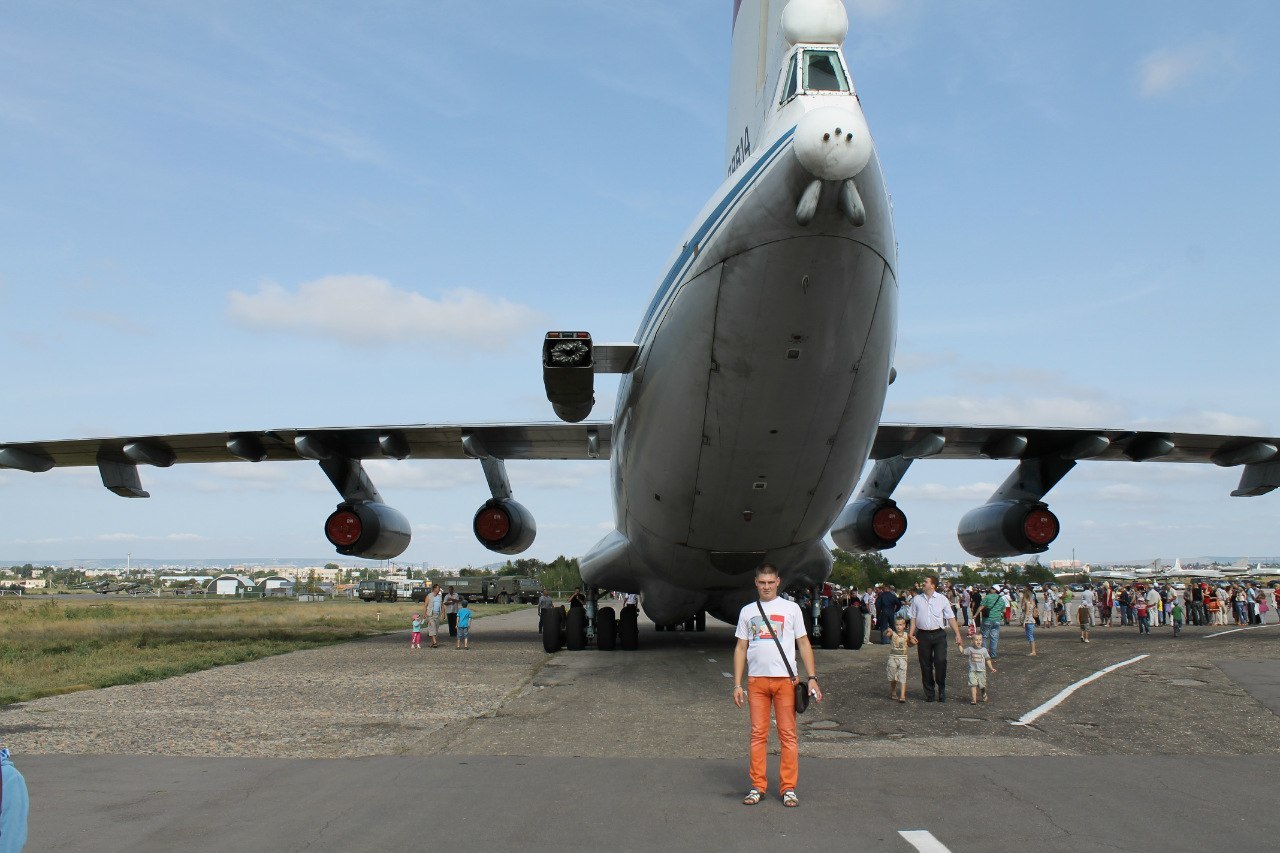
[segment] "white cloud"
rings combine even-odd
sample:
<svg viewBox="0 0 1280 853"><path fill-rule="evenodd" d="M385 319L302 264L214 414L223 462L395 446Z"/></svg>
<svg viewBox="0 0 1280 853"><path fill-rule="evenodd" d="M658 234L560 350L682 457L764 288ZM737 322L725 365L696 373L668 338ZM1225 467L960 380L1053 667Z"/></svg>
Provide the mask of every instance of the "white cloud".
<svg viewBox="0 0 1280 853"><path fill-rule="evenodd" d="M1199 84L1220 84L1240 70L1240 63L1233 46L1222 37L1208 36L1195 42L1174 48L1166 48L1150 54L1140 61L1138 71L1138 91L1143 98L1157 98L1172 95Z"/></svg>
<svg viewBox="0 0 1280 853"><path fill-rule="evenodd" d="M982 503L989 499L998 487L997 484L980 482L958 486L949 486L937 483L913 485L904 485L895 490L895 498L901 502L916 501L924 501Z"/></svg>
<svg viewBox="0 0 1280 853"><path fill-rule="evenodd" d="M292 293L274 282L263 283L255 295L234 290L229 296L229 315L233 320L247 326L316 335L344 342L384 344L410 342L428 344L442 340L480 342L486 347L503 346L512 337L535 327L542 319L534 309L463 288L445 291L439 299L430 299L415 292L399 289L384 279L366 275L335 275L303 283Z"/></svg>
<svg viewBox="0 0 1280 853"><path fill-rule="evenodd" d="M1266 422L1253 417L1233 415L1228 413L1208 411L1185 411L1160 419L1139 419L1134 426L1149 429L1154 425L1173 431L1214 434L1268 436L1268 428Z"/></svg>
<svg viewBox="0 0 1280 853"><path fill-rule="evenodd" d="M275 491L287 488L295 488L299 486L296 476L298 466L289 466L272 463L256 465L236 463L208 467L203 472L212 478L193 481L192 486L195 490L206 493L254 491Z"/></svg>
<svg viewBox="0 0 1280 853"><path fill-rule="evenodd" d="M912 401L892 401L886 407L886 420L925 423L981 424L987 425L1008 424L1024 426L1067 427L1077 426L1103 428L1120 421L1125 415L1124 407L1106 400L1062 397L982 397L957 395L925 398Z"/></svg>
<svg viewBox="0 0 1280 853"><path fill-rule="evenodd" d="M484 480L480 463L476 461L471 462L413 461L367 460L364 466L371 480L385 496L386 492L399 489L412 490L446 491L460 487L483 484Z"/></svg>
<svg viewBox="0 0 1280 853"><path fill-rule="evenodd" d="M1127 483L1117 483L1099 488L1093 493L1093 497L1099 500L1130 503L1142 503L1149 502L1153 497L1151 493L1137 486Z"/></svg>
<svg viewBox="0 0 1280 853"><path fill-rule="evenodd" d="M137 534L117 532L113 533L101 534L93 538L97 541L106 542L119 542L140 541L144 538Z"/></svg>
<svg viewBox="0 0 1280 853"><path fill-rule="evenodd" d="M162 537L165 541L180 542L188 542L207 541L208 537L199 534L191 533L173 533Z"/></svg>

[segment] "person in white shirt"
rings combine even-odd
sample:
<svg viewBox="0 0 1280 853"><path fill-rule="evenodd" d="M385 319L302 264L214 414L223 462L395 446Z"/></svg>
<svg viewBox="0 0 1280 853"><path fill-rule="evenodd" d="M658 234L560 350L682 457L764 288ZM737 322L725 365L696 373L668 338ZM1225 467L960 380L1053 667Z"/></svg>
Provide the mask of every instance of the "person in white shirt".
<svg viewBox="0 0 1280 853"><path fill-rule="evenodd" d="M1057 597L1056 593L1052 587L1045 586L1041 608L1042 612L1041 617L1040 627L1046 629L1052 626L1054 619L1054 607Z"/></svg>
<svg viewBox="0 0 1280 853"><path fill-rule="evenodd" d="M1077 619L1080 629L1082 642L1089 643L1089 628L1093 623L1094 590L1087 585L1081 594L1077 612Z"/></svg>
<svg viewBox="0 0 1280 853"><path fill-rule="evenodd" d="M963 654L964 643L954 610L945 597L937 591L938 578L931 574L925 576L923 591L912 599L910 610L911 619L910 636L918 642L918 656L926 702L933 702L936 693L938 702L946 702L945 688L947 669L947 656L945 628L949 626L953 630L957 644Z"/></svg>
<svg viewBox="0 0 1280 853"><path fill-rule="evenodd" d="M750 788L742 803L756 805L767 790L767 749L771 709L776 722L780 749L780 789L784 806L797 807L798 751L794 686L797 682L795 658L798 651L808 673L808 688L811 696L819 702L822 698L815 671L814 657L799 605L778 596L780 580L777 567L766 563L756 570L755 583L760 599L743 607L738 618L733 664L734 689L732 697L737 708L749 703L751 728L750 747ZM749 678L745 690L742 677L748 673Z"/></svg>

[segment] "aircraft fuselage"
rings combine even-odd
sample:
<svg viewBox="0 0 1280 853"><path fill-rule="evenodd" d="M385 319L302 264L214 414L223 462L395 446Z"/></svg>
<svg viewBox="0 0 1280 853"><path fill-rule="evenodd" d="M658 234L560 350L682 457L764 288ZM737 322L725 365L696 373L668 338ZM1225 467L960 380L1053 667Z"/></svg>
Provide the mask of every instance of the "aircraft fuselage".
<svg viewBox="0 0 1280 853"><path fill-rule="evenodd" d="M616 530L583 559L583 578L604 587L642 591L645 611L657 621L676 621L703 607L722 619L732 619L752 593L752 570L764 560L778 564L787 583L818 583L830 573L831 556L822 539L848 499L868 456L884 404L895 341L897 308L896 255L888 197L875 153L854 179L867 214L862 226L854 226L839 204L840 181L823 181L817 209L806 225L797 220L797 202L816 178L797 157L798 134L830 133L803 116L822 109L823 120L860 111L855 96L796 97L776 115L764 143L735 169L698 216L656 292L635 339L641 350L636 366L620 385L612 454Z"/></svg>

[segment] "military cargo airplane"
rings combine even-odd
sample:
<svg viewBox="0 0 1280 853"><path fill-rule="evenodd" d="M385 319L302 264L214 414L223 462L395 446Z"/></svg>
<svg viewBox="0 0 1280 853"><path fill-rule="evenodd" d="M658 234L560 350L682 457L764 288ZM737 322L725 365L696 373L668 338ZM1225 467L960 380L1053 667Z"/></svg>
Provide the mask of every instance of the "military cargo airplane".
<svg viewBox="0 0 1280 853"><path fill-rule="evenodd" d="M892 549L907 532L907 515L892 496L911 464L924 459L1008 459L1016 468L986 502L964 515L957 532L962 547L979 558L1044 553L1061 530L1044 497L1078 464L1089 460L1202 463L1241 468L1238 496L1261 495L1280 486L1280 438L1135 430L881 422L894 367L900 282L892 213L881 166L842 47L848 31L848 15L840 0L735 0L725 178L680 240L630 343L598 343L583 329L548 331L541 352L546 395L560 422L307 428L0 443L0 467L39 473L57 466L96 466L106 488L122 497L146 498L138 467L204 462L309 460L319 464L342 498L323 525L327 540L343 555L385 560L403 553L410 541L410 522L386 503L361 463L371 459L474 459L482 466L491 495L473 516L473 531L482 546L500 554L519 554L535 539L533 513L515 500L504 462L513 459L609 459L615 527L581 559L582 577L593 586L641 594L644 611L661 626L705 612L729 622L753 595L752 570L765 560L777 564L787 585L818 585L830 574L833 559L823 537L853 551ZM595 403L595 375L622 374L615 411L610 421L588 421Z"/></svg>

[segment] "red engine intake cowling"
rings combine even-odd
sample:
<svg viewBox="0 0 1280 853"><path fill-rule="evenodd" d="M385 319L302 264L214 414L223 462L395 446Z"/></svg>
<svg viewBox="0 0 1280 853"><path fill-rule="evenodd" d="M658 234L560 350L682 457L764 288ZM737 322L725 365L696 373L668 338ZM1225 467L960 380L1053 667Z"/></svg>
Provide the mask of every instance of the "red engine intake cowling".
<svg viewBox="0 0 1280 853"><path fill-rule="evenodd" d="M368 502L341 503L325 522L325 536L339 554L381 560L392 559L405 552L411 540L411 527L405 516L396 510L383 504Z"/></svg>
<svg viewBox="0 0 1280 853"><path fill-rule="evenodd" d="M962 517L957 532L958 541L966 551L975 557L1005 557L1045 552L1060 532L1060 523L1044 502L1009 500L987 504L970 511Z"/></svg>
<svg viewBox="0 0 1280 853"><path fill-rule="evenodd" d="M832 531L832 537L838 546L854 553L861 553L886 550L894 547L907 531L907 517L892 499L884 498L862 498L850 504L841 512Z"/></svg>
<svg viewBox="0 0 1280 853"><path fill-rule="evenodd" d="M492 551L508 554L521 553L531 545L536 535L536 524L531 513L522 505L513 499L490 499L477 512L473 520L473 531L480 544Z"/></svg>

